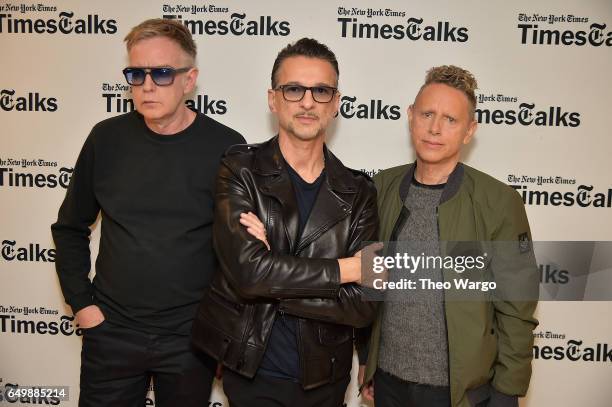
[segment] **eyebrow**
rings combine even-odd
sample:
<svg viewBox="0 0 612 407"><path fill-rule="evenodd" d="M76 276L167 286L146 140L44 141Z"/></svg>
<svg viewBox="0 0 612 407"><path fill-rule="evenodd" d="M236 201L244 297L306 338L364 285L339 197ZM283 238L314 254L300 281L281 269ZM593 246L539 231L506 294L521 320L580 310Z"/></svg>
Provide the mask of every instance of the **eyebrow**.
<svg viewBox="0 0 612 407"><path fill-rule="evenodd" d="M320 82L311 86L313 87L326 87L335 88L335 86L331 85L328 84L323 82ZM290 81L284 84L285 85L297 85L305 87L309 87L297 81Z"/></svg>
<svg viewBox="0 0 612 407"><path fill-rule="evenodd" d="M144 69L150 68L148 69L155 68L168 68L177 69L172 66L167 64L165 65L154 65L150 66L136 65L130 65L127 67L134 68L146 68Z"/></svg>

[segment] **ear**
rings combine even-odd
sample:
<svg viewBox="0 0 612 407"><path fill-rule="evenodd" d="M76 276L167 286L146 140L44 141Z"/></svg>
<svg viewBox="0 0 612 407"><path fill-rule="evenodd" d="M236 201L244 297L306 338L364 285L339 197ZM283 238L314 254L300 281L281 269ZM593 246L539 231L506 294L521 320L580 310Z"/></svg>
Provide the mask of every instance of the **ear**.
<svg viewBox="0 0 612 407"><path fill-rule="evenodd" d="M469 144L473 137L476 131L478 125L477 121L474 119L469 123L468 128L466 134L463 139L463 144L465 145Z"/></svg>
<svg viewBox="0 0 612 407"><path fill-rule="evenodd" d="M339 102L341 95L342 94L338 91L335 92L334 98L331 102L335 105L332 111L334 112L333 118L337 117L339 114Z"/></svg>
<svg viewBox="0 0 612 407"><path fill-rule="evenodd" d="M407 109L407 118L408 116L409 126L412 122L413 116L413 105L409 105Z"/></svg>
<svg viewBox="0 0 612 407"><path fill-rule="evenodd" d="M191 92L195 88L199 71L197 68L192 68L191 70L187 72L186 77L186 79L184 89L184 94L187 94Z"/></svg>
<svg viewBox="0 0 612 407"><path fill-rule="evenodd" d="M272 89L268 89L268 105L271 112L276 112L275 101L277 91L276 93L276 91Z"/></svg>

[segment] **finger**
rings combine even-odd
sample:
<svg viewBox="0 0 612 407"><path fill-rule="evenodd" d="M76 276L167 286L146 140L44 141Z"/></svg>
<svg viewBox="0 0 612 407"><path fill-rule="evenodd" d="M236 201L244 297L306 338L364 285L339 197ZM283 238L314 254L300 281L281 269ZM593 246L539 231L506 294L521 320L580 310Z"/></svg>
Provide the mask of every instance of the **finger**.
<svg viewBox="0 0 612 407"><path fill-rule="evenodd" d="M374 242L368 246L371 250L375 251L383 248L384 247L384 243L382 242Z"/></svg>
<svg viewBox="0 0 612 407"><path fill-rule="evenodd" d="M367 390L363 393L365 398L369 401L374 401L374 394L368 390Z"/></svg>
<svg viewBox="0 0 612 407"><path fill-rule="evenodd" d="M243 216L259 224L263 227L263 224L257 216L251 212L249 212L245 214L244 213L240 215Z"/></svg>
<svg viewBox="0 0 612 407"><path fill-rule="evenodd" d="M256 228L256 224L250 219L245 217L241 217L239 221L243 226L251 227Z"/></svg>
<svg viewBox="0 0 612 407"><path fill-rule="evenodd" d="M248 227L247 230L248 234L249 233L256 238L262 241L266 240L265 236L259 231L251 227Z"/></svg>
<svg viewBox="0 0 612 407"><path fill-rule="evenodd" d="M246 218L240 218L240 223L244 226L248 228L251 228L255 230L259 233L265 235L265 230L262 225L258 222L255 222L250 219Z"/></svg>
<svg viewBox="0 0 612 407"><path fill-rule="evenodd" d="M257 217L246 215L241 214L240 223L245 226L249 226L259 230L263 233L265 233L265 229L263 223L261 223Z"/></svg>

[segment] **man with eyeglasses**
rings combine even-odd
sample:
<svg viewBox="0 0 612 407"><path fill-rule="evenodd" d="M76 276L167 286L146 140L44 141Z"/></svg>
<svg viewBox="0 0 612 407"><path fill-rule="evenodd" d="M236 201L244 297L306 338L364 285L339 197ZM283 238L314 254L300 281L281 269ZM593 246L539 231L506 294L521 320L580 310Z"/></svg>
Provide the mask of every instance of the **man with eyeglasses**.
<svg viewBox="0 0 612 407"><path fill-rule="evenodd" d="M156 406L206 406L217 363L209 357L192 353L189 336L198 303L213 273L218 267L212 247L213 185L222 153L231 145L245 141L238 133L208 117L189 109L184 102L185 96L195 88L198 71L195 65L196 47L189 31L180 23L168 20L148 20L133 28L126 38L130 66L122 71L131 87L136 111L103 121L94 126L81 151L67 193L52 231L57 249L56 266L62 291L83 332L79 406L143 406L149 383L153 377ZM100 212L102 220L100 244L93 284L88 277L90 270L89 229Z"/></svg>
<svg viewBox="0 0 612 407"><path fill-rule="evenodd" d="M376 193L372 181L362 173L347 168L325 147L327 128L337 113L339 105L338 80L338 64L334 54L324 45L312 39L304 38L280 51L273 65L268 100L269 108L278 120L279 134L265 143L232 147L223 158L216 186L216 210L213 236L221 268L204 297L193 330L194 345L220 361L226 367L223 380L225 393L232 407L253 406L339 406L343 403L352 365L354 328L368 325L375 315L375 304L361 300L360 272L361 260L359 251L363 242L376 239L377 225Z"/></svg>

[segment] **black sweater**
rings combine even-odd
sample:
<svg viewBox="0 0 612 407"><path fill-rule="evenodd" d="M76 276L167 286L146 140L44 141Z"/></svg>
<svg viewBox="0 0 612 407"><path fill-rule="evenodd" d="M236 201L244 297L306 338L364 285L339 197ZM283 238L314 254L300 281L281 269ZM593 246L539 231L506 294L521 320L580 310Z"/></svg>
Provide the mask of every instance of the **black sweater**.
<svg viewBox="0 0 612 407"><path fill-rule="evenodd" d="M57 251L56 267L64 297L74 313L91 304L98 304L107 319L116 323L155 333L173 333L188 334L198 304L217 264L212 245L212 231L214 196L213 190L219 162L223 153L229 146L246 142L239 133L199 113L194 122L185 130L170 136L156 134L148 128L140 114L132 112L100 122L93 128L82 149L56 223L51 227ZM92 284L87 276L91 269L89 243L90 227L96 220L99 212L102 219L99 252L96 262L96 275Z"/></svg>

